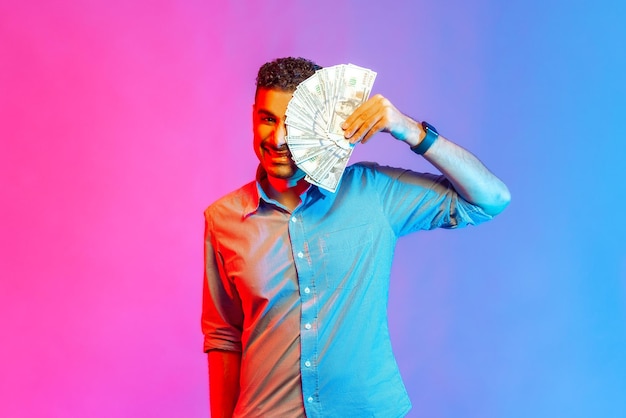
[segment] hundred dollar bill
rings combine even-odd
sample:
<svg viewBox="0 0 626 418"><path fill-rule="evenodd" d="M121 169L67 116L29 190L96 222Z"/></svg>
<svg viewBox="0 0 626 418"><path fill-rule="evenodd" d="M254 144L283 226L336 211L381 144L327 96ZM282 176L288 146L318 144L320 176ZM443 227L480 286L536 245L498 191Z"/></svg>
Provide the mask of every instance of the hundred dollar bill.
<svg viewBox="0 0 626 418"><path fill-rule="evenodd" d="M304 162L313 158L319 159L323 161L330 160L328 154L332 152L335 144L329 144L324 146L314 147L300 147L302 148L295 147L290 149L293 160L298 164L303 164Z"/></svg>
<svg viewBox="0 0 626 418"><path fill-rule="evenodd" d="M289 128L295 128L323 137L327 135L327 128L328 124L323 114L317 110L308 108L298 101L294 101L289 104L286 113L286 122L288 126L288 134L289 132Z"/></svg>
<svg viewBox="0 0 626 418"><path fill-rule="evenodd" d="M301 96L303 102L309 105L310 109L321 115L327 125L329 121L329 116L325 107L326 99L326 88L319 77L310 77L310 78L301 83L294 94L296 96Z"/></svg>
<svg viewBox="0 0 626 418"><path fill-rule="evenodd" d="M367 100L371 91L376 75L376 73L370 70L350 64L345 66L337 82L338 86L336 96L334 101L333 110L328 130L329 132L343 137L343 131L341 125L352 113L358 107Z"/></svg>
<svg viewBox="0 0 626 418"><path fill-rule="evenodd" d="M330 170L326 171L321 175L317 174L315 178L308 175L304 178L311 183L330 191L334 193L335 192L348 161L348 157L340 160L331 166Z"/></svg>
<svg viewBox="0 0 626 418"><path fill-rule="evenodd" d="M327 116L327 120L330 121L332 117L333 107L333 103L336 95L337 83L336 84L337 76L337 72L338 74L345 65L338 65L336 66L323 68L317 71L314 77L318 78L323 86L324 92L324 106Z"/></svg>

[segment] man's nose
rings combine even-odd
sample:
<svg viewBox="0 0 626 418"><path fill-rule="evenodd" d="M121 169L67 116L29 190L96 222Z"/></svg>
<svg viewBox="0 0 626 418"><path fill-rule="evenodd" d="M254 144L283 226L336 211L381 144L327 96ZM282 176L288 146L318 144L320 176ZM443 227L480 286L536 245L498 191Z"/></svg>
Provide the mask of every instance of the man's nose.
<svg viewBox="0 0 626 418"><path fill-rule="evenodd" d="M282 148L286 147L286 135L287 135L285 123L281 121L276 126L274 133L275 144L277 148Z"/></svg>

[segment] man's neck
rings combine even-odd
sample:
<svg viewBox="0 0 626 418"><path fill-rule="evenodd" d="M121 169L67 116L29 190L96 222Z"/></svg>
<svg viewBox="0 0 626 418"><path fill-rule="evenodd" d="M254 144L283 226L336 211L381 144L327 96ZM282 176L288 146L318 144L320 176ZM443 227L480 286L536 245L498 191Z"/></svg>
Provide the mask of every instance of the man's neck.
<svg viewBox="0 0 626 418"><path fill-rule="evenodd" d="M293 179L281 179L268 176L267 179L268 188L267 192L269 197L277 201L292 211L300 204L301 200L300 196L311 185L302 178L297 180Z"/></svg>

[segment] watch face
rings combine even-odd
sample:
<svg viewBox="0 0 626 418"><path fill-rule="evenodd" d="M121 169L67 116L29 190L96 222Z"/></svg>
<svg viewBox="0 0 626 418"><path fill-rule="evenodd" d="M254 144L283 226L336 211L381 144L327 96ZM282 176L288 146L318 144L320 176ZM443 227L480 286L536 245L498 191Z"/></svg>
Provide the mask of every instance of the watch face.
<svg viewBox="0 0 626 418"><path fill-rule="evenodd" d="M435 133L436 134L438 133L435 127L428 123L429 122L423 121L422 122L422 126L425 130L429 130Z"/></svg>

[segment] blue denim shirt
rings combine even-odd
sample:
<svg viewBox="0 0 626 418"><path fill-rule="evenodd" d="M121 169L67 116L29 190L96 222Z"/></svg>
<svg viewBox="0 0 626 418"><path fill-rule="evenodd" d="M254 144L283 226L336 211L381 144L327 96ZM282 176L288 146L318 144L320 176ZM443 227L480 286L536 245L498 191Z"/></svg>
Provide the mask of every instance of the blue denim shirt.
<svg viewBox="0 0 626 418"><path fill-rule="evenodd" d="M216 349L242 351L242 360L239 395L234 417L403 417L411 406L392 352L387 323L387 301L391 266L396 242L399 237L418 230L461 227L491 219L481 209L463 200L444 177L366 163L348 167L335 194L312 186L303 194L301 204L292 212L267 196L257 180L218 200L206 210L205 256L206 260L202 323L205 351Z"/></svg>

